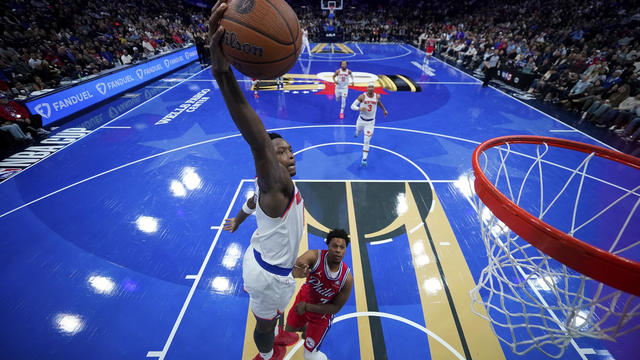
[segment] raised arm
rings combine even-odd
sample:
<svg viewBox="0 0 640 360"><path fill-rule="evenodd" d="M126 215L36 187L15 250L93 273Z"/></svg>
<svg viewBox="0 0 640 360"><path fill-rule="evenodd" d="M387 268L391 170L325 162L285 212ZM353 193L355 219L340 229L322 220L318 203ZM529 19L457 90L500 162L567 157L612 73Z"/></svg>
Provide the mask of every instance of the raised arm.
<svg viewBox="0 0 640 360"><path fill-rule="evenodd" d="M314 266L318 259L319 254L319 250L308 250L297 258L292 273L293 277L298 278L305 278L309 273L311 268Z"/></svg>
<svg viewBox="0 0 640 360"><path fill-rule="evenodd" d="M226 0L219 0L212 10L212 14L209 20L210 51L211 53L213 74L219 86L229 112L235 124L252 151L257 175L261 193L269 193L276 190L290 195L294 186L286 168L278 162L275 150L261 120L247 101L230 67L221 50L220 42L225 30L220 25L220 21L227 6ZM284 208L288 199L284 196Z"/></svg>

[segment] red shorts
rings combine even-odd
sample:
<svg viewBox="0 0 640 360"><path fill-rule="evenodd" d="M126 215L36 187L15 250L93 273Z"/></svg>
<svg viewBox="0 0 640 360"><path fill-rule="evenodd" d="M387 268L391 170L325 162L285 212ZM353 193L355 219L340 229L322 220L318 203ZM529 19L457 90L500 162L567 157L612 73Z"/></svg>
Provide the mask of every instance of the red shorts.
<svg viewBox="0 0 640 360"><path fill-rule="evenodd" d="M431 55L433 53L434 49L433 47L427 47L426 52L427 55Z"/></svg>
<svg viewBox="0 0 640 360"><path fill-rule="evenodd" d="M310 312L306 312L302 315L298 315L295 311L295 307L300 301L305 301L299 292L296 297L296 300L287 317L287 325L297 329L303 328L306 324L306 339L304 345L308 351L312 351L318 347L325 337L331 325L331 321L334 315L328 314L322 314Z"/></svg>

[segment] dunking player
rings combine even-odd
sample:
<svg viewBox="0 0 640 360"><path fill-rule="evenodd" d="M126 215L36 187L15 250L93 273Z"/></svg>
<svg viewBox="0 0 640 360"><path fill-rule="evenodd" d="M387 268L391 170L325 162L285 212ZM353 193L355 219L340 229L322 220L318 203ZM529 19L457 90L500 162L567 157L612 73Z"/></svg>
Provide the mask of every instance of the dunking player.
<svg viewBox="0 0 640 360"><path fill-rule="evenodd" d="M367 86L367 91L359 96L351 105L352 110L360 112L356 124L356 131L353 137L358 137L364 129L364 140L362 161L361 166L367 166L367 160L371 139L373 135L375 123L375 117L378 105L383 109L385 117L389 114L380 100L380 95L374 93L375 86L373 82L369 82Z"/></svg>
<svg viewBox="0 0 640 360"><path fill-rule="evenodd" d="M348 234L343 229L335 229L328 234L326 240L328 250L309 250L297 258L293 273L294 277L302 278L306 276L306 282L301 288L297 296L293 307L289 312L285 331L276 337L276 342L286 346L294 344L299 337L293 332L302 332L306 333L304 356L304 360L327 360L326 355L317 350L327 333L334 315L342 308L350 296L353 285L353 278L348 267L342 260L350 241Z"/></svg>
<svg viewBox="0 0 640 360"><path fill-rule="evenodd" d="M273 345L278 314L283 313L295 291L295 281L291 274L298 252L304 226L304 204L300 193L290 178L296 173L295 161L291 146L277 134L267 133L261 120L248 103L221 49L220 41L225 29L219 24L227 5L224 0L220 0L213 8L209 23L212 70L233 121L252 151L257 175L256 180L256 197L247 201L236 218L227 220L223 228L233 232L249 213L255 211L257 226L243 259L243 273L244 287L250 296L250 307L256 319L256 326L254 330L254 340L259 351L254 360L278 360L283 358L286 348Z"/></svg>
<svg viewBox="0 0 640 360"><path fill-rule="evenodd" d="M354 85L354 79L351 70L347 70L347 61L342 61L339 69L335 71L333 78L335 85L335 94L336 100L341 99L340 119L344 119L344 110L348 94L349 78L351 79L351 84Z"/></svg>

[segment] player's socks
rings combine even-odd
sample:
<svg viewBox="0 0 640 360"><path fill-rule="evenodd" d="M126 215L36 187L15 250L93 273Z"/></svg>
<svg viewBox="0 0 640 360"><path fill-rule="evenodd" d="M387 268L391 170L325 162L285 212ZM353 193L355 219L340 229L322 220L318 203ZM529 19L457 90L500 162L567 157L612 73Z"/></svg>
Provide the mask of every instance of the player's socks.
<svg viewBox="0 0 640 360"><path fill-rule="evenodd" d="M270 352L266 353L259 353L260 357L261 355L262 360L270 360L272 357L274 353L274 352L273 348Z"/></svg>

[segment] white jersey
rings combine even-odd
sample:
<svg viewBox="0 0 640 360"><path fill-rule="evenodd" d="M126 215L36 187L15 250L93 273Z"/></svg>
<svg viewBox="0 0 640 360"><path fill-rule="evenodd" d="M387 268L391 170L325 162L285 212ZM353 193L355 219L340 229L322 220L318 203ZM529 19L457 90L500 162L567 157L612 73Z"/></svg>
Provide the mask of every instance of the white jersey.
<svg viewBox="0 0 640 360"><path fill-rule="evenodd" d="M348 88L349 80L348 81L349 74L349 70L344 70L344 71L340 68L338 71L336 87L341 88L341 89Z"/></svg>
<svg viewBox="0 0 640 360"><path fill-rule="evenodd" d="M303 29L302 32L302 41L304 43L302 44L310 42L308 40L308 31L305 29Z"/></svg>
<svg viewBox="0 0 640 360"><path fill-rule="evenodd" d="M378 98L375 92L372 97L369 97L366 91L363 95L365 100L361 103L366 109L360 111L360 117L365 120L371 120L375 119L377 108Z"/></svg>
<svg viewBox="0 0 640 360"><path fill-rule="evenodd" d="M299 190L295 186L289 203L283 215L277 218L273 218L264 213L260 207L258 197L259 189L256 178L255 184L256 188L255 193L257 230L253 233L250 241L253 248L259 252L263 260L269 264L284 268L293 268L298 255L299 247L304 228L304 203Z"/></svg>

